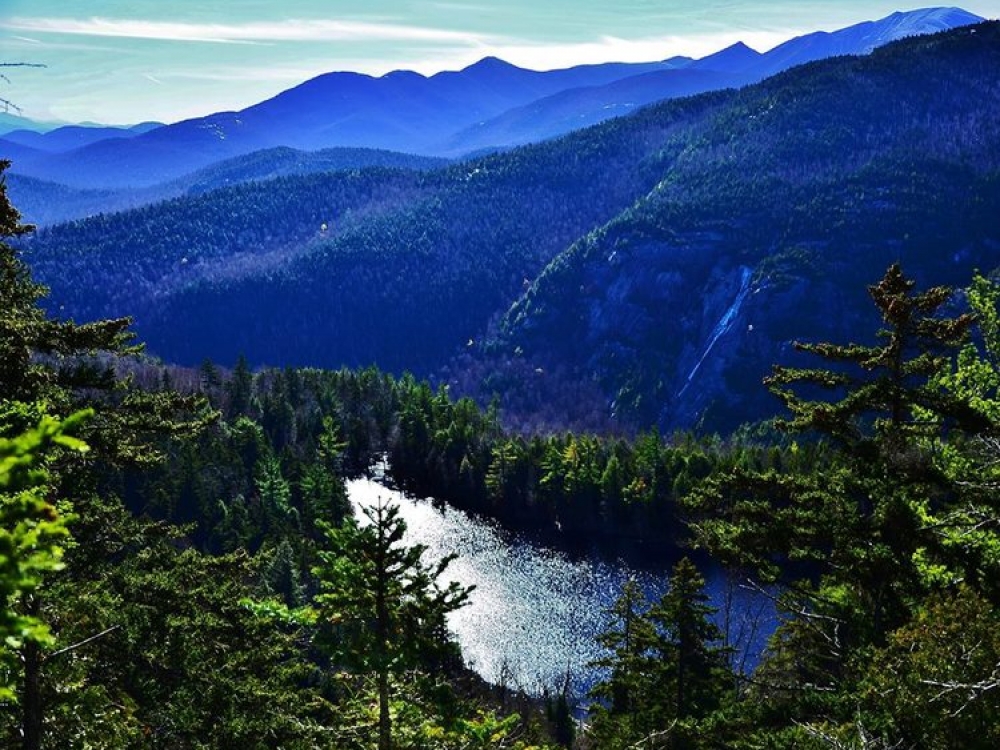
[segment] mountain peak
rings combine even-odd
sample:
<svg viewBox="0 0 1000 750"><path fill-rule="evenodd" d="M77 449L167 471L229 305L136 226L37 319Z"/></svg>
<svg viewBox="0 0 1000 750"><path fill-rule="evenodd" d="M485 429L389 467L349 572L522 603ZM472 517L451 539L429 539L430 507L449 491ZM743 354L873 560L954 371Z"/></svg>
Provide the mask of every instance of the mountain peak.
<svg viewBox="0 0 1000 750"><path fill-rule="evenodd" d="M489 72L522 70L516 66L495 56L488 56L463 69L461 72L477 72L484 71Z"/></svg>
<svg viewBox="0 0 1000 750"><path fill-rule="evenodd" d="M728 71L738 71L758 61L762 54L740 41L715 53L697 60L690 66L698 69Z"/></svg>
<svg viewBox="0 0 1000 750"><path fill-rule="evenodd" d="M957 7L932 7L908 11L898 11L874 23L885 28L887 33L891 33L898 38L911 35L925 34L980 22L984 18Z"/></svg>

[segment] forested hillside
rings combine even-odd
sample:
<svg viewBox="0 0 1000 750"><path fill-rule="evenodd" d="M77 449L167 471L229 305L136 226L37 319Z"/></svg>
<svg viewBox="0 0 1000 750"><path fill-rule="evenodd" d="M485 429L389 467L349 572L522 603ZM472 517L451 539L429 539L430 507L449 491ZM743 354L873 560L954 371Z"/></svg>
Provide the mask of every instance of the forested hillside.
<svg viewBox="0 0 1000 750"><path fill-rule="evenodd" d="M504 342L545 366L570 364L581 376L596 375L616 409L662 426L691 425L701 419L716 427L730 427L770 409L757 386L772 363L786 359L790 340L854 339L873 326L861 294L865 282L894 260L903 260L917 277L961 284L975 268L994 268L1000 253L1000 118L998 25L992 24L887 46L864 58L844 58L803 66L731 95L725 106L706 114L661 151L663 180L637 204L554 260L503 321Z"/></svg>
<svg viewBox="0 0 1000 750"><path fill-rule="evenodd" d="M726 439L648 434L632 442L570 434L526 439L503 432L498 414L406 376L399 379L376 371L266 370L172 367L137 358L124 319L81 326L48 318L36 305L41 292L11 249L1 244L3 309L0 315L0 535L8 562L0 571L5 607L0 614L0 730L13 747L37 750L72 742L97 747L320 747L464 750L551 748L821 748L859 736L886 746L991 748L996 744L997 581L994 484L1000 393L1000 285L976 276L960 302L951 288L920 289L895 265L867 290L880 325L875 346L824 344L802 347L809 369L776 368L767 386L785 405L775 422ZM684 557L672 567L667 591L655 602L630 581L607 612L602 678L592 691L586 724L574 723L565 686L535 699L482 685L463 669L443 617L476 592L430 584L437 565L398 543L403 531L392 506L376 506L363 527L351 521L342 477L366 471L384 458L396 483L546 535L550 543L634 555L641 540L654 541L659 551L694 546L702 563L721 564L773 600L783 620L754 669L732 655L697 566ZM7 212L3 232L19 231Z"/></svg>
<svg viewBox="0 0 1000 750"><path fill-rule="evenodd" d="M394 371L435 372L460 351L472 352L477 383L462 385L488 398L499 382L511 395L539 370L559 373L560 382L596 382L607 410L636 425L736 424L767 410L754 385L794 338L851 337L871 328L856 291L885 264L902 258L917 277L962 283L976 267L992 268L998 241L998 26L990 23L889 45L866 57L826 60L799 68L752 87L664 103L559 140L465 163L427 176L366 172L354 176L286 178L41 231L26 247L40 277L52 287L51 305L81 319L132 312L153 351L171 361L194 363L207 355L230 364L243 351L251 361L329 366L375 364ZM479 348L497 319L514 303L495 345ZM365 195L379 195L376 211L358 211ZM860 311L839 317L825 314L834 307Z"/></svg>
<svg viewBox="0 0 1000 750"><path fill-rule="evenodd" d="M25 247L40 276L52 287L51 303L82 319L130 310L153 350L170 361L196 363L206 355L230 363L243 351L252 362L329 365L376 363L385 368L427 372L442 365L452 352L483 331L489 318L503 310L554 254L594 226L607 221L654 185L659 175L641 164L691 112L715 106L712 98L678 103L671 116L621 121L612 140L588 131L540 148L521 150L423 175L366 171L355 174L289 178L216 192L40 231ZM354 203L340 204L336 191L338 185L364 187ZM240 258L277 255L283 261L258 270ZM375 197L374 206L360 210L368 195ZM235 254L237 263L217 262Z"/></svg>
<svg viewBox="0 0 1000 750"><path fill-rule="evenodd" d="M509 739L515 747L541 746L551 731L543 702L497 695L464 669L443 619L468 596L463 588L433 582L440 561L423 559L421 549L397 544L404 528L391 506L372 511L373 526L362 528L348 519L343 474L364 448L341 440L347 417L338 399L353 392L354 415L376 412L379 376L331 376L307 390L309 375L271 373L257 377L240 367L226 380L209 363L195 376L138 361L126 318L81 325L48 317L37 304L44 291L11 247L0 241L0 696L0 733L4 746L26 750L63 747L148 748L480 747ZM24 233L0 184L0 238ZM368 628L367 596L377 591L379 614ZM368 435L366 423L351 432Z"/></svg>

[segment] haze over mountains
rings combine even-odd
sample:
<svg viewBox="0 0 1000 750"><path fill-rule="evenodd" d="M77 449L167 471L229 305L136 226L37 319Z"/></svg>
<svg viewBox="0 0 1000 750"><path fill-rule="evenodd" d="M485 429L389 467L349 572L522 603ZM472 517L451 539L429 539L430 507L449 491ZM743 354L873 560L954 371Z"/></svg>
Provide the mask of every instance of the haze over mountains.
<svg viewBox="0 0 1000 750"><path fill-rule="evenodd" d="M792 339L856 340L870 338L876 326L863 289L896 259L923 283L967 283L974 268L992 269L1000 256L1000 25L994 22L892 43L867 55L815 61L750 86L668 101L560 138L426 172L382 168L278 178L237 184L147 207L47 229L24 244L36 274L52 287L51 306L80 319L132 313L152 351L170 361L197 363L206 356L228 363L244 352L253 363L328 366L377 364L387 369L441 375L459 391L502 395L509 406L533 392L560 409L598 409L644 426L726 426L770 413L759 380L774 361L789 361ZM718 59L753 61L762 57L737 46ZM477 72L505 70L491 61Z"/></svg>
<svg viewBox="0 0 1000 750"><path fill-rule="evenodd" d="M77 188L104 190L159 185L223 159L278 146L309 150L337 147L372 148L455 158L471 152L534 142L626 113L650 102L755 82L794 65L838 54L862 54L895 39L973 23L981 18L953 7L904 12L830 33L820 32L793 39L762 55L741 44L696 61L685 58L639 64L609 63L542 72L526 70L489 57L463 70L427 76L399 70L378 78L352 73L328 73L239 112L223 112L162 127L123 129L64 128L42 135L20 132L0 138L0 153L14 160L13 173Z"/></svg>

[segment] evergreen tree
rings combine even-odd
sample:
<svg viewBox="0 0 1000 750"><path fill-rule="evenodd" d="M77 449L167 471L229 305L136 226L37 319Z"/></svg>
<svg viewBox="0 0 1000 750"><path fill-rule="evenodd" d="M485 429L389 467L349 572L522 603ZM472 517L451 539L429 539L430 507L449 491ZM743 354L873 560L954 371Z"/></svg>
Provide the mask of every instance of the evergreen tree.
<svg viewBox="0 0 1000 750"><path fill-rule="evenodd" d="M885 644L890 633L909 621L927 591L928 571L943 560L940 540L928 519L953 503L962 490L935 466L933 441L990 430L990 421L964 399L940 387L936 377L968 334L972 315L943 316L939 313L952 292L942 286L919 293L896 265L869 292L885 324L875 345L802 344L799 349L826 358L829 368L802 369L777 367L767 382L791 413L778 426L787 431L817 433L836 449L805 471L739 466L714 474L684 501L694 517L698 543L729 563L750 568L766 579L786 583L781 603L790 616L776 635L761 673L763 682L774 686L773 698L788 703L782 710L806 721L810 715L850 719L836 697L849 694L866 668L865 655Z"/></svg>
<svg viewBox="0 0 1000 750"><path fill-rule="evenodd" d="M65 408L69 387L108 387L113 376L107 369L73 359L82 354L103 351L130 353L137 350L128 346L133 336L128 330L131 320L124 318L80 325L50 319L39 303L46 293L45 287L33 281L27 267L6 240L29 233L35 227L20 224L20 215L9 202L2 173L10 166L10 161L0 160L0 392L4 401L31 403L45 399ZM39 360L39 354L52 359Z"/></svg>
<svg viewBox="0 0 1000 750"><path fill-rule="evenodd" d="M33 281L18 253L3 240L31 231L8 201L2 173L10 164L0 159L0 438L10 438L51 417L66 417L83 407L93 407L93 414L78 431L91 450L84 462L68 453L49 463L44 504L74 511L74 545L60 577L89 576L89 570L74 563L79 550L101 549L118 531L103 525L103 513L113 501L96 495L101 480L99 472L126 465L148 465L160 458L159 439L167 435L193 435L213 418L201 401L163 392L143 393L117 378L114 367L117 358L137 353L127 318L82 324L51 319L39 305L46 289ZM22 712L18 731L24 750L35 750L42 745L45 718L42 639L22 639L19 663L21 675L18 699ZM57 632L57 621L75 618L74 607L80 588L64 587L61 595L48 596L44 587L37 587L15 604L22 616L36 620L42 616ZM56 653L68 653L76 647L69 644ZM98 633L89 633L82 640L87 641Z"/></svg>
<svg viewBox="0 0 1000 750"><path fill-rule="evenodd" d="M660 699L664 718L676 719L699 718L708 714L720 704L723 692L731 681L727 672L726 649L722 647L723 634L711 619L715 612L704 589L705 581L693 563L685 556L671 570L669 589L649 611L647 617L657 630L656 650L659 655L656 696Z"/></svg>
<svg viewBox="0 0 1000 750"><path fill-rule="evenodd" d="M241 416L249 416L250 409L253 392L253 377L245 356L241 354L238 359L230 379L227 384L228 404L226 411L227 418L232 419Z"/></svg>
<svg viewBox="0 0 1000 750"><path fill-rule="evenodd" d="M0 438L0 604L0 704L16 698L15 687L8 678L17 671L14 663L18 649L32 643L32 647L51 644L53 640L47 625L42 621L13 607L39 586L44 575L61 567L62 543L67 537L66 519L45 497L46 470L38 467L44 451L60 444L78 451L87 450L86 445L71 438L67 434L85 413L63 423L51 418L44 418L39 426L11 439Z"/></svg>
<svg viewBox="0 0 1000 750"><path fill-rule="evenodd" d="M360 525L351 517L339 528L326 526L326 549L319 551L320 564L313 570L322 591L315 600L320 624L330 627L325 646L335 661L362 673L374 674L377 685L379 750L389 750L393 747L390 708L390 678L392 674L440 660L441 651L449 649L445 620L446 614L464 605L471 590L453 582L442 589L436 582L453 558L449 556L431 567L423 561L424 547L419 545L407 547L401 544L406 527L397 507L381 501L363 510L367 525Z"/></svg>
<svg viewBox="0 0 1000 750"><path fill-rule="evenodd" d="M648 723L650 701L654 700L651 677L655 667L653 649L657 639L655 629L646 615L647 603L645 595L635 580L630 578L624 585L621 593L608 612L610 622L608 628L597 636L598 643L611 654L592 665L608 670L607 677L596 684L590 694L601 702L594 710L592 735L600 747L621 747L630 743L652 727Z"/></svg>

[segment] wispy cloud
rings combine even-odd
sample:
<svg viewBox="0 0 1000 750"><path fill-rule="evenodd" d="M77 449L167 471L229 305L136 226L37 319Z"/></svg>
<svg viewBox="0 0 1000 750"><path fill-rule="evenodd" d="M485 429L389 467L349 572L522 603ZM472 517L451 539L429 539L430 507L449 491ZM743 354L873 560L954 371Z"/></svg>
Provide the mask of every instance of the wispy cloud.
<svg viewBox="0 0 1000 750"><path fill-rule="evenodd" d="M472 47L503 42L502 38L484 34L386 22L323 20L287 20L275 22L254 22L242 24L202 24L131 19L90 18L84 19L34 17L16 17L0 21L0 28L23 32L71 34L93 36L235 44L253 44L287 41L400 41L457 44Z"/></svg>
<svg viewBox="0 0 1000 750"><path fill-rule="evenodd" d="M159 76L165 80L182 80L220 82L276 82L290 84L296 84L321 74L329 72L329 67L319 63L311 67L299 67L289 68L278 66L227 67L208 69L191 69L170 71ZM359 66L351 67L344 65L345 69L357 70Z"/></svg>

